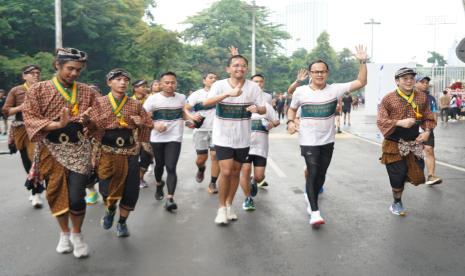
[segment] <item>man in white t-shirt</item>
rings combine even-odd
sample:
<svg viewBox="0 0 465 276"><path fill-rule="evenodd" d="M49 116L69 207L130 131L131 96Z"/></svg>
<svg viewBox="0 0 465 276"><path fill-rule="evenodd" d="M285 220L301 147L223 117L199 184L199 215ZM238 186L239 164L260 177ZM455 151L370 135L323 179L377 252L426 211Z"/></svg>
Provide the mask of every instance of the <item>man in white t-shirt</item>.
<svg viewBox="0 0 465 276"><path fill-rule="evenodd" d="M216 105L216 114L213 124L213 136L212 141L215 146L218 161L220 166L219 184L219 208L215 219L215 223L220 224L226 224L231 220L237 220L237 216L231 206L239 183L239 178L242 164L246 162L248 156L250 144L251 124L251 113L265 114L266 109L260 88L257 84L245 78L248 67L248 62L246 58L240 55L234 55L228 59L228 65L226 69L230 77L226 79L215 82L209 92L208 99L203 102L204 106Z"/></svg>
<svg viewBox="0 0 465 276"><path fill-rule="evenodd" d="M161 92L152 95L148 97L143 106L145 110L151 114L154 125L154 129L152 130L150 140L155 160L155 173L156 187L155 198L161 201L164 197L163 187L165 183L161 180L165 166L167 171L167 176L166 180L167 188L167 199L164 206L167 211L172 211L177 209L178 207L173 198L177 183L177 179L176 168L180 153L184 126L184 119L194 120L194 117L184 112L185 99L185 95L176 92L177 82L176 74L172 72L166 72L161 75L160 82Z"/></svg>
<svg viewBox="0 0 465 276"><path fill-rule="evenodd" d="M311 210L310 216L310 224L314 227L325 223L320 214L318 203L318 193L325 181L326 173L332 158L336 130L335 127L335 114L338 98L346 92L351 92L359 89L365 86L367 82L367 69L366 65L367 55L366 48L360 45L356 49L355 57L360 61L359 73L357 79L351 82L331 84L326 83L329 73L329 66L322 60L317 60L309 64L308 70L312 79L309 85L299 87L293 94L291 104L288 113L288 119L287 123L289 133L292 134L298 131L301 149L301 154L304 158L306 163L308 174L306 178L306 188ZM300 123L298 126L294 121L298 108L301 108Z"/></svg>
<svg viewBox="0 0 465 276"><path fill-rule="evenodd" d="M196 174L196 181L200 184L203 180L206 167L205 165L208 158L208 152L210 148L211 164L211 180L207 190L211 195L218 192L216 185L216 183L219 173L219 167L212 141L212 132L213 122L215 115L215 105L209 106L203 106L203 102L207 97L212 85L217 79L217 75L210 72L205 74L203 80L204 87L192 93L188 98L185 107L185 112L192 113L196 116L197 121L192 122L188 121L194 128L193 137L195 148L197 154L196 163L198 170Z"/></svg>

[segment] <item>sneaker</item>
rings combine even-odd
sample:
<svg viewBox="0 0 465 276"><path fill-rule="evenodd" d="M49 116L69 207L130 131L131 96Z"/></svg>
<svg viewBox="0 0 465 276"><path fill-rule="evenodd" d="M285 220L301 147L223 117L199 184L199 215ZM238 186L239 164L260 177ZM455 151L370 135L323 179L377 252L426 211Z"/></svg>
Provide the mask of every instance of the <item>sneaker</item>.
<svg viewBox="0 0 465 276"><path fill-rule="evenodd" d="M86 204L88 205L92 205L97 203L98 197L98 193L95 191L90 191L87 195L85 199L86 200Z"/></svg>
<svg viewBox="0 0 465 276"><path fill-rule="evenodd" d="M400 216L405 216L405 210L403 206L402 202L395 202L390 205L389 210L390 210L392 214Z"/></svg>
<svg viewBox="0 0 465 276"><path fill-rule="evenodd" d="M250 183L250 192L252 197L255 197L257 194L258 193L257 182L253 179Z"/></svg>
<svg viewBox="0 0 465 276"><path fill-rule="evenodd" d="M216 224L219 224L224 225L228 224L227 213L226 207L220 207L217 212L217 214L215 220L214 220Z"/></svg>
<svg viewBox="0 0 465 276"><path fill-rule="evenodd" d="M243 209L247 211L251 211L255 210L255 207L252 197L246 197L243 204Z"/></svg>
<svg viewBox="0 0 465 276"><path fill-rule="evenodd" d="M70 241L70 235L69 231L68 233L61 232L59 242L56 248L56 250L58 253L63 254L69 253L73 251L73 249L72 245Z"/></svg>
<svg viewBox="0 0 465 276"><path fill-rule="evenodd" d="M262 182L257 183L257 186L260 187L266 187L270 185L264 180L260 181Z"/></svg>
<svg viewBox="0 0 465 276"><path fill-rule="evenodd" d="M434 185L442 183L442 179L437 176L431 175L429 176L428 177L426 183L428 185Z"/></svg>
<svg viewBox="0 0 465 276"><path fill-rule="evenodd" d="M318 226L326 223L322 217L321 218L320 211L312 211L311 213L310 222L309 220L310 225L314 226Z"/></svg>
<svg viewBox="0 0 465 276"><path fill-rule="evenodd" d="M82 241L84 240L83 239L82 234L78 233L71 233L70 238L71 243L73 246L73 253L76 258L83 258L88 256L88 245Z"/></svg>
<svg viewBox="0 0 465 276"><path fill-rule="evenodd" d="M234 211L232 207L232 205L231 207L230 205L226 207L226 216L228 220L235 221L238 219L237 215Z"/></svg>
<svg viewBox="0 0 465 276"><path fill-rule="evenodd" d="M208 193L213 194L214 194L218 193L218 189L217 188L216 183L210 183L208 187Z"/></svg>
<svg viewBox="0 0 465 276"><path fill-rule="evenodd" d="M177 204L175 203L173 198L170 198L166 200L164 207L167 211L170 211L177 210Z"/></svg>
<svg viewBox="0 0 465 276"><path fill-rule="evenodd" d="M150 175L153 175L154 173L154 164L150 164L148 168L146 173Z"/></svg>
<svg viewBox="0 0 465 276"><path fill-rule="evenodd" d="M111 211L107 207L105 211L105 215L101 220L101 224L104 229L107 230L111 228L113 224L114 218L116 211L116 210Z"/></svg>
<svg viewBox="0 0 465 276"><path fill-rule="evenodd" d="M198 170L196 174L196 175L195 179L197 183L201 183L204 179L205 171L202 171Z"/></svg>
<svg viewBox="0 0 465 276"><path fill-rule="evenodd" d="M164 188L165 182L163 181L162 180L160 185L156 185L155 199L158 200L162 200L164 197L163 186Z"/></svg>
<svg viewBox="0 0 465 276"><path fill-rule="evenodd" d="M147 188L148 186L147 182L145 180L141 179L140 182L140 186L139 184L140 188Z"/></svg>
<svg viewBox="0 0 465 276"><path fill-rule="evenodd" d="M128 228L126 223L118 223L116 228L117 230L117 236L120 237L129 237L130 235Z"/></svg>
<svg viewBox="0 0 465 276"><path fill-rule="evenodd" d="M32 193L31 196L30 194L28 200L31 201L32 201L33 197Z"/></svg>
<svg viewBox="0 0 465 276"><path fill-rule="evenodd" d="M42 208L43 202L41 198L41 195L37 193L32 196L32 200L31 203L33 207L37 209Z"/></svg>

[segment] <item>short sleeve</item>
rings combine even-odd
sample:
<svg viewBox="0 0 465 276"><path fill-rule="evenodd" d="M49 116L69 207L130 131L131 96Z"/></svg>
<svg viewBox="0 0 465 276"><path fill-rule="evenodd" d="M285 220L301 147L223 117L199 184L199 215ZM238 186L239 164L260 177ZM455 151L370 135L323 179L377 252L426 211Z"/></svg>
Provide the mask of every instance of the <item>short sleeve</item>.
<svg viewBox="0 0 465 276"><path fill-rule="evenodd" d="M292 97L291 103L290 106L292 109L298 109L300 106L301 105L300 100L300 89L296 90L298 91L295 91Z"/></svg>
<svg viewBox="0 0 465 276"><path fill-rule="evenodd" d="M221 81L216 81L212 86L209 92L208 93L207 98L211 98L220 94L221 94Z"/></svg>
<svg viewBox="0 0 465 276"><path fill-rule="evenodd" d="M350 92L350 89L352 82L348 82L344 83L336 83L331 85L334 90L336 93L335 97L339 98L340 97L346 92Z"/></svg>
<svg viewBox="0 0 465 276"><path fill-rule="evenodd" d="M155 95L150 95L152 96L149 96L145 102L144 101L143 107L147 112L152 113L154 110L154 103L153 105L155 98L154 100Z"/></svg>

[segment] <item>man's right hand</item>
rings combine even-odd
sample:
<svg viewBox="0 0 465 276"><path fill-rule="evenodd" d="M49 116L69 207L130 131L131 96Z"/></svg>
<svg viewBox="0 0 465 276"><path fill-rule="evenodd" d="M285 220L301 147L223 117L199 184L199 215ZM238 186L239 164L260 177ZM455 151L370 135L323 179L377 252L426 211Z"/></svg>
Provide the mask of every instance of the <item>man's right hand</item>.
<svg viewBox="0 0 465 276"><path fill-rule="evenodd" d="M154 123L154 129L161 133L166 131L167 129L167 127L164 122L158 122Z"/></svg>
<svg viewBox="0 0 465 276"><path fill-rule="evenodd" d="M405 128L411 128L416 122L417 121L413 118L405 118L407 119L398 120L396 124L398 126Z"/></svg>
<svg viewBox="0 0 465 276"><path fill-rule="evenodd" d="M234 89L228 92L228 95L231 97L236 97L241 95L242 93L242 85L240 84L238 84Z"/></svg>
<svg viewBox="0 0 465 276"><path fill-rule="evenodd" d="M298 132L298 127L296 123L292 121L288 123L287 126L288 133L292 135L293 134L296 132Z"/></svg>
<svg viewBox="0 0 465 276"><path fill-rule="evenodd" d="M67 108L63 108L60 117L59 124L59 128L64 128L69 122L69 109Z"/></svg>

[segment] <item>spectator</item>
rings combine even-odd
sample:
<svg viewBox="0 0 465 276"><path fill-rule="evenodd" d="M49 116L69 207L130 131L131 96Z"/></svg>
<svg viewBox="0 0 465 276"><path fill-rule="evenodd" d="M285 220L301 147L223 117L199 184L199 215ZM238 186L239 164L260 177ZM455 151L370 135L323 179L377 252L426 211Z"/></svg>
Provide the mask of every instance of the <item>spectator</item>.
<svg viewBox="0 0 465 276"><path fill-rule="evenodd" d="M445 122L447 123L450 110L449 103L450 105L450 100L451 100L448 94L448 91L446 90L443 91L443 96L441 96L439 100L440 110L441 122L444 122L444 114L445 116Z"/></svg>

